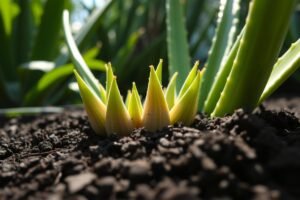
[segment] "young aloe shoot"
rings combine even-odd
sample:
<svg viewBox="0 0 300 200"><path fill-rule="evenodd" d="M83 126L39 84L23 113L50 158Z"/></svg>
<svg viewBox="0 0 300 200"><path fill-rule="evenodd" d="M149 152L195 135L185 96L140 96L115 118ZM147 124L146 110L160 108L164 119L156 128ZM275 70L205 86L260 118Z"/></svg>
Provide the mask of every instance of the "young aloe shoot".
<svg viewBox="0 0 300 200"><path fill-rule="evenodd" d="M176 93L176 80L177 74L176 72L165 90L162 86L162 72L163 62L161 59L155 71L154 66L150 66L150 72L147 93L143 104L135 83L133 83L132 90L129 91L125 103L123 100L118 87L117 78L114 74L112 65L110 63L106 65L106 87L102 86L98 81L95 83L96 79L87 67L75 44L69 28L69 20L68 11L64 11L63 19L64 31L68 47L75 66L74 72L79 86L81 96L91 125L95 132L102 135L117 134L122 136L130 134L134 128L138 128L143 127L150 131L155 131L172 124L181 123L188 126L192 123L197 111L200 88L200 83L202 74L198 69L199 62L197 62L186 79L178 95Z"/></svg>
<svg viewBox="0 0 300 200"><path fill-rule="evenodd" d="M129 92L124 103L118 88L117 79L114 75L112 65L108 64L106 68L106 86L104 87L97 81L87 66L77 48L70 31L68 11L64 11L64 32L68 47L75 66L75 73L84 105L93 129L100 134L111 134L128 135L135 128L144 127L148 130L155 131L168 125L180 122L187 125L192 123L197 110L203 111L211 116L222 116L232 113L235 109L242 108L249 110L253 109L262 102L284 82L300 65L300 42L298 41L276 62L288 28L288 24L295 4L295 0L276 0L270 1L252 0L245 25L233 44L234 37L237 26L237 16L240 5L240 0L221 0L217 31L207 64L201 73L198 69L200 62L196 62L186 78L175 72L165 90L162 86L162 63L161 59L156 70L151 65L147 94L143 104L135 83ZM170 55L175 55L177 50L170 47L176 46L176 41L181 40L186 44L186 35L183 29L183 20L181 15L180 24L176 24L174 10L180 11L179 0L167 0L167 7L168 13L167 17L168 35ZM175 59L182 58L187 63L189 59L187 49L183 48L184 53L177 56L169 56L170 63L178 63ZM179 76L181 89L176 88L176 80ZM179 30L178 35L174 30ZM176 69L181 68L176 65Z"/></svg>

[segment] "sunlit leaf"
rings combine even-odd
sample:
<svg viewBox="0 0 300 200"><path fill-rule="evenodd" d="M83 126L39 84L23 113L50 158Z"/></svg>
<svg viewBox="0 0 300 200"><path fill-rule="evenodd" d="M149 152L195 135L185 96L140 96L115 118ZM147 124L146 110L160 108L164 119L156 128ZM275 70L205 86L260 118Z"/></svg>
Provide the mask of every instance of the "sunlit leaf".
<svg viewBox="0 0 300 200"><path fill-rule="evenodd" d="M199 70L196 77L186 92L176 103L173 107L170 112L170 117L172 125L173 124L179 122L181 122L186 125L190 125L194 120L194 118L197 112L198 106L198 102L200 90L200 86L201 74Z"/></svg>
<svg viewBox="0 0 300 200"><path fill-rule="evenodd" d="M181 98L185 93L190 86L193 81L195 78L197 74L197 72L200 62L198 61L196 61L192 69L189 73L186 79L185 80L183 85L179 93L178 98Z"/></svg>
<svg viewBox="0 0 300 200"><path fill-rule="evenodd" d="M143 109L140 97L137 89L135 83L133 83L132 90L132 95L129 102L128 109L130 115L134 125L137 128L142 127L142 119Z"/></svg>
<svg viewBox="0 0 300 200"><path fill-rule="evenodd" d="M132 131L134 127L127 109L123 102L120 92L117 85L116 78L117 77L113 77L113 78L107 104L106 123L106 129L107 133L112 134L117 134L122 136L129 135Z"/></svg>
<svg viewBox="0 0 300 200"><path fill-rule="evenodd" d="M155 131L160 129L170 124L170 119L168 107L160 82L157 76L153 66L151 66L150 69L150 74L148 86L147 93L144 105L143 118L143 123L145 128L150 131Z"/></svg>
<svg viewBox="0 0 300 200"><path fill-rule="evenodd" d="M106 108L102 101L100 99L88 86L76 71L74 71L79 87L81 96L89 119L89 121L94 130L97 134L104 135L105 133L105 124L106 112Z"/></svg>

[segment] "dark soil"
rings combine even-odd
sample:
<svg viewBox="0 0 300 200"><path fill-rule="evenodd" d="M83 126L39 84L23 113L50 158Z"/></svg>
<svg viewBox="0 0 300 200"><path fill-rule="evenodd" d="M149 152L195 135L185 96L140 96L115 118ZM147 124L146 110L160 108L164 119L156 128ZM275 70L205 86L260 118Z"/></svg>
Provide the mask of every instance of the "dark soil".
<svg viewBox="0 0 300 200"><path fill-rule="evenodd" d="M208 199L300 199L300 98L274 100L250 114L238 110L231 116L212 120L198 114L192 127L178 125L168 127L158 133L151 133L142 129L136 130L131 136L120 138L116 137L102 138L94 134L83 111L70 111L60 114L18 118L7 120L2 119L0 126L0 199L115 199L174 199L179 200ZM279 108L285 108L289 110L275 110Z"/></svg>

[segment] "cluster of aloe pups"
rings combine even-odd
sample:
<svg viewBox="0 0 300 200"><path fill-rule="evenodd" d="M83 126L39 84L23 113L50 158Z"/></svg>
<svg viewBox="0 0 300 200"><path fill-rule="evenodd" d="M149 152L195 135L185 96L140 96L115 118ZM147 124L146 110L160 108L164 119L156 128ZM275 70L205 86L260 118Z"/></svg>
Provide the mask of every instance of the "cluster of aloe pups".
<svg viewBox="0 0 300 200"><path fill-rule="evenodd" d="M189 73L187 66L190 62L182 9L180 0L167 0L168 52L170 65L169 72L173 74L167 87L164 91L161 84L162 62L161 60L156 70L151 65L147 94L143 105L135 84L128 94L124 104L118 88L116 78L113 74L111 64L106 65L106 89L99 83L85 64L74 42L69 28L68 13L64 12L64 26L67 43L76 67L75 73L85 107L94 130L99 133L127 135L135 128L144 127L153 132L175 122L181 122L187 125L191 124L197 111L204 112L211 116L221 116L232 113L235 109L242 108L249 110L253 109L262 102L284 82L300 65L300 41L295 42L288 51L276 61L280 52L288 27L289 20L295 5L296 0L252 0L244 28L236 38L235 34L237 29L240 0L221 0L216 33L208 60L201 73L198 69L199 63L197 62ZM176 87L176 77L179 81L179 87Z"/></svg>
<svg viewBox="0 0 300 200"><path fill-rule="evenodd" d="M144 104L143 105L135 83L132 86L132 90L129 90L126 99L125 103L124 103L117 84L117 78L114 76L111 64L106 65L106 90L99 82L99 87L98 91L91 90L89 86L75 70L75 74L80 90L81 95L91 124L94 130L100 134L109 134L116 133L120 135L127 135L135 128L144 127L150 131L156 131L170 124L181 122L187 125L191 124L197 111L197 104L199 96L201 73L198 69L198 63L196 63L186 80L178 96L176 96L176 80L177 74L174 75L167 88L163 91L161 83L162 59L155 70L153 66L150 66L150 74L147 93ZM99 91L100 96L96 95Z"/></svg>
<svg viewBox="0 0 300 200"><path fill-rule="evenodd" d="M74 71L79 87L82 99L92 127L98 134L105 135L115 133L119 135L127 135L135 128L144 127L150 131L155 131L174 123L180 122L186 125L190 125L192 123L197 111L201 79L202 74L199 69L199 62L196 62L186 79L178 95L176 93L176 80L178 73L174 74L167 87L163 90L162 83L162 72L163 62L161 59L156 69L150 65L150 73L147 92L145 100L143 104L135 83L132 86L132 90L129 90L124 103L117 84L117 77L114 75L112 66L109 62L106 66L106 87L104 88L100 82L98 82L86 65L77 48L71 34L68 20L69 18L67 10L64 14L65 33L67 42L76 67Z"/></svg>

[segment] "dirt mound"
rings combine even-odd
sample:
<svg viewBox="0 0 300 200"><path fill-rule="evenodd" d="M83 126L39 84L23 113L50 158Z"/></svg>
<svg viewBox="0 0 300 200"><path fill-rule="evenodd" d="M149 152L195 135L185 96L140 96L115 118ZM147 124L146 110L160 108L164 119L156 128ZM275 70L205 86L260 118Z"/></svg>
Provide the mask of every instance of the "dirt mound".
<svg viewBox="0 0 300 200"><path fill-rule="evenodd" d="M266 106L272 110L261 107L250 114L240 110L236 111L232 116L222 118L210 119L201 115L197 116L194 124L190 128L180 125L170 126L156 133L151 133L141 129L136 129L131 136L120 138L114 136L107 138L102 138L94 134L83 111L68 111L62 114L33 117L14 118L2 123L0 130L0 199L165 199L210 199L214 198L231 199L300 199L300 125L298 116L300 106L300 98L284 103L290 109L299 109L290 111L275 111L279 101L272 101ZM290 102L296 104L291 106Z"/></svg>

